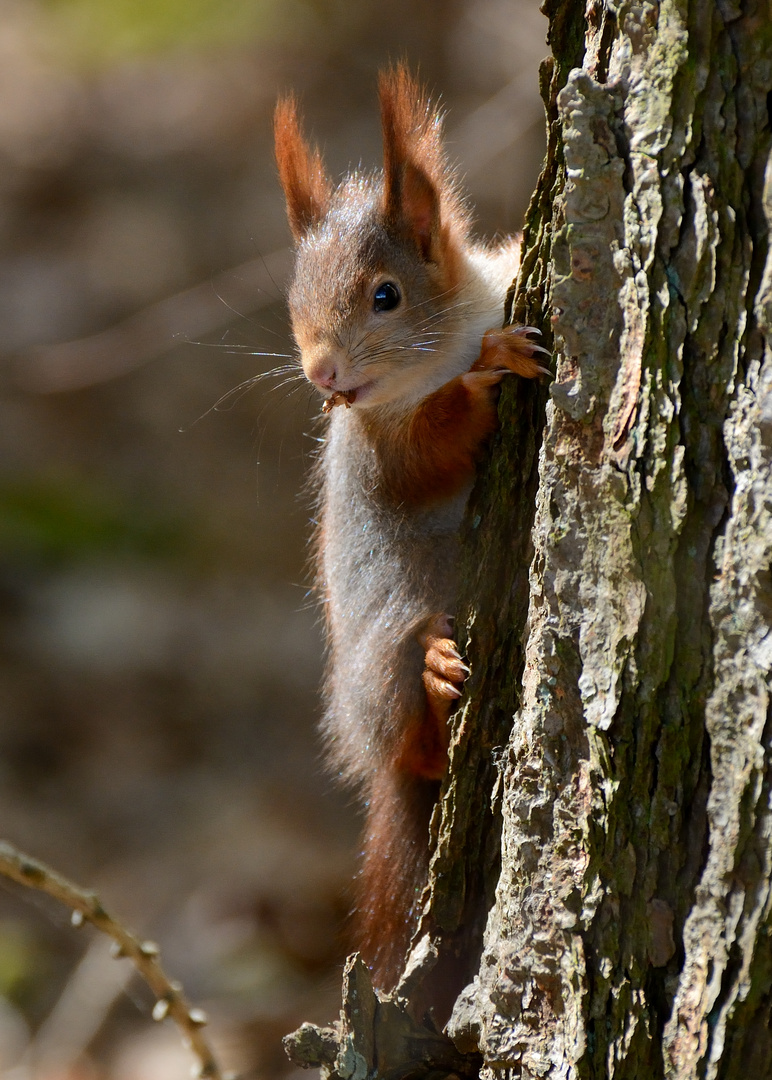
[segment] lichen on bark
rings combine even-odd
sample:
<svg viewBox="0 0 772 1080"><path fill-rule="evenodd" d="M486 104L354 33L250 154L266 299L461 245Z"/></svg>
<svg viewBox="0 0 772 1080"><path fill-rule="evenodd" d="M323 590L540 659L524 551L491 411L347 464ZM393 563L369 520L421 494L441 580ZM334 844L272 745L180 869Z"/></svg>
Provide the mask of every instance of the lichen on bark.
<svg viewBox="0 0 772 1080"><path fill-rule="evenodd" d="M714 632L714 687L706 706L705 723L711 742L712 784L708 800L709 852L684 929L685 960L665 1036L666 1053L672 1075L717 1077L720 1073L758 1077L772 1073L772 964L769 941L772 919L772 716L770 705L770 673L772 669L772 358L769 342L772 328L772 265L769 256L755 311L758 331L764 335L763 348L757 332L749 344L747 369L736 390L724 432L734 488L726 528L716 551L717 577L711 588L710 616ZM772 165L770 161L765 205L767 222L772 228Z"/></svg>
<svg viewBox="0 0 772 1080"><path fill-rule="evenodd" d="M502 779L502 866L479 972L456 1008L450 1032L483 1050L485 1076L772 1076L770 913L769 726L770 556L767 338L769 269L762 279L770 229L762 209L760 178L769 148L770 30L762 5L664 2L591 5L582 70L572 70L558 99L567 184L552 212L552 274L545 278L554 312L559 361L541 451L522 696L509 740Z"/></svg>

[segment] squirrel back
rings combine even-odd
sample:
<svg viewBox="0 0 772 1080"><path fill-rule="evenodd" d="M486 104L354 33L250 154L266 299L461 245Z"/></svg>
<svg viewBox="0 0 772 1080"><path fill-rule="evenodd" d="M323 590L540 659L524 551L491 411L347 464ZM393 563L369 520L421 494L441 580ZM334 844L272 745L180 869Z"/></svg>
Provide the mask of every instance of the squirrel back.
<svg viewBox="0 0 772 1080"><path fill-rule="evenodd" d="M275 116L276 154L298 256L288 299L293 330L305 375L324 395L329 424L315 474L319 500L315 556L317 584L325 616L328 644L324 731L331 762L342 778L359 788L366 811L363 867L360 875L359 942L377 985L389 988L396 980L419 915L428 862L428 823L446 763L449 715L468 672L452 640L451 615L456 605L459 529L481 448L496 425L496 386L509 370L532 378L541 372L527 328L501 330L505 294L518 269L519 243L513 238L492 249L472 240L470 217L442 148L441 119L403 65L381 75L380 96L384 151L383 171L348 175L336 188L326 175L319 152L303 139L294 97L279 102Z"/></svg>

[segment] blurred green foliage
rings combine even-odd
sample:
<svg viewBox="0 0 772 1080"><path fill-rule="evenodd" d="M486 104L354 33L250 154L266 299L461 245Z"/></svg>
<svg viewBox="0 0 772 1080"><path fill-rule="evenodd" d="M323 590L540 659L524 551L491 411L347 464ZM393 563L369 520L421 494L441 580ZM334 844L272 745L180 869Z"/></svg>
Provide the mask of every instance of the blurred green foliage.
<svg viewBox="0 0 772 1080"><path fill-rule="evenodd" d="M40 0L46 17L55 23L58 43L65 55L80 65L102 67L128 57L147 55L170 49L197 49L291 38L296 42L317 32L321 25L339 16L346 17L346 5L339 0Z"/></svg>
<svg viewBox="0 0 772 1080"><path fill-rule="evenodd" d="M2 919L0 923L0 996L17 1005L25 1001L35 980L45 966L45 957L34 937L30 926L14 919Z"/></svg>
<svg viewBox="0 0 772 1080"><path fill-rule="evenodd" d="M125 497L88 486L82 480L71 478L33 477L0 480L0 561L13 565L54 566L101 556L132 556L150 560L177 559L190 554L194 543L189 523Z"/></svg>

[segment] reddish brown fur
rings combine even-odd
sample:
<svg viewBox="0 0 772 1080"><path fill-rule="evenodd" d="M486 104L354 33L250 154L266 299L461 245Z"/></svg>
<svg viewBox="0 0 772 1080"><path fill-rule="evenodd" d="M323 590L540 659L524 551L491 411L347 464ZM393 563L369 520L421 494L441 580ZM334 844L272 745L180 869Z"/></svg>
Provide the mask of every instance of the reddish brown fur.
<svg viewBox="0 0 772 1080"><path fill-rule="evenodd" d="M398 746L394 762L394 771L423 780L437 781L443 777L447 761L448 738L446 725L447 715L442 718L442 724L427 703L427 709L425 715L406 727Z"/></svg>
<svg viewBox="0 0 772 1080"><path fill-rule="evenodd" d="M358 882L357 925L357 944L373 971L376 985L389 987L394 984L400 973L412 932L418 916L420 901L428 870L428 821L440 787L437 782L420 780L385 764L374 776L369 792L367 820L364 837L364 859Z"/></svg>
<svg viewBox="0 0 772 1080"><path fill-rule="evenodd" d="M356 934L358 946L371 969L377 986L390 987L397 981L417 919L422 892L426 881L429 856L427 840L429 820L446 767L449 736L447 722L454 698L447 696L448 679L455 677L460 687L465 670L452 640L441 636L447 617L439 615L430 618L417 639L426 651L425 685L427 676L444 683L446 691L427 688L426 707L420 715L403 718L403 732L391 761L383 762L369 785L364 843L364 859L359 878Z"/></svg>
<svg viewBox="0 0 772 1080"><path fill-rule="evenodd" d="M383 209L386 220L400 224L417 245L422 258L436 263L444 276L442 291L448 292L457 285L459 248L467 239L470 221L444 153L441 117L431 105L420 86L403 64L380 75L379 88L383 137L384 177Z"/></svg>
<svg viewBox="0 0 772 1080"><path fill-rule="evenodd" d="M449 637L443 636L441 627L448 622L443 614L430 619L425 631L416 636L425 653L425 666L423 677L426 694L426 707L422 715L407 723L394 755L394 767L399 771L426 780L441 780L446 767L449 736L447 722L453 705L460 695L467 669L461 660L454 643Z"/></svg>
<svg viewBox="0 0 772 1080"><path fill-rule="evenodd" d="M403 422L371 431L381 467L383 491L395 504L415 507L450 498L465 488L473 477L475 462L481 445L494 429L496 421L496 408L489 392L479 394L465 384L463 376L458 376L423 401Z"/></svg>
<svg viewBox="0 0 772 1080"><path fill-rule="evenodd" d="M367 428L380 459L384 490L396 504L416 507L451 498L462 490L472 479L481 448L497 425L496 397L493 388L509 370L531 379L545 371L532 356L533 346L520 330L510 328L500 331L490 331L483 339L480 355L470 371L453 379L422 401L399 422L385 425L375 419Z"/></svg>
<svg viewBox="0 0 772 1080"><path fill-rule="evenodd" d="M447 163L441 138L442 130L441 118L426 97L421 87L404 66L401 65L381 74L379 84L384 156L384 209L387 216L397 216L401 212L405 173L411 168L420 170L430 185L437 203L437 216L444 226L468 231L469 221Z"/></svg>
<svg viewBox="0 0 772 1080"><path fill-rule="evenodd" d="M440 757L435 772L426 771L422 775L439 780L444 772L448 742L448 730L447 723L451 712L460 694L468 669L461 658L455 643L450 636L452 632L451 621L445 613L439 613L426 622L424 629L417 634L417 639L424 652L424 668L422 679L427 698L428 714L425 724L427 731L432 733L432 745L439 748Z"/></svg>
<svg viewBox="0 0 772 1080"><path fill-rule="evenodd" d="M323 218L329 204L332 186L326 174L319 150L310 148L303 136L299 120L297 102L294 96L289 95L277 103L274 120L275 153L281 182L286 198L289 223L295 238L299 239L308 229Z"/></svg>

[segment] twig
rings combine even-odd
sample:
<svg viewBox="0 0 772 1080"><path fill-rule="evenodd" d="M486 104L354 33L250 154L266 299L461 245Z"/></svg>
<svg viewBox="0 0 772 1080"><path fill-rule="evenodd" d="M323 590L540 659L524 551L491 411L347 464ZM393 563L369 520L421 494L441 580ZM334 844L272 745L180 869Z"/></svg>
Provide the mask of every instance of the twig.
<svg viewBox="0 0 772 1080"><path fill-rule="evenodd" d="M157 999L152 1012L153 1019L159 1021L168 1016L176 1023L200 1064L198 1075L201 1080L229 1080L228 1076L222 1073L202 1030L208 1019L202 1010L191 1007L185 998L180 984L169 979L160 964L158 947L154 942L139 940L106 912L96 894L82 889L43 863L22 853L5 841L0 841L0 873L20 884L47 894L72 910L72 924L79 927L86 920L113 939L113 957L129 957Z"/></svg>

